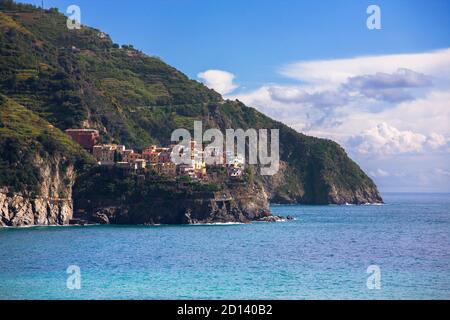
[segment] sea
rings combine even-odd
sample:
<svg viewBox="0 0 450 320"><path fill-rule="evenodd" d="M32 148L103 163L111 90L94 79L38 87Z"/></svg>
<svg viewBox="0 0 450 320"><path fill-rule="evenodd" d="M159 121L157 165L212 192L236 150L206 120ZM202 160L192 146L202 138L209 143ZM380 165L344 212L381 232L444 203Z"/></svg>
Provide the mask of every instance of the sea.
<svg viewBox="0 0 450 320"><path fill-rule="evenodd" d="M89 226L0 228L0 299L290 299L450 299L450 194L384 193L385 205L347 205L341 206L271 205L273 214L294 216L296 220L281 222L256 222L248 224L130 226L95 225Z"/></svg>

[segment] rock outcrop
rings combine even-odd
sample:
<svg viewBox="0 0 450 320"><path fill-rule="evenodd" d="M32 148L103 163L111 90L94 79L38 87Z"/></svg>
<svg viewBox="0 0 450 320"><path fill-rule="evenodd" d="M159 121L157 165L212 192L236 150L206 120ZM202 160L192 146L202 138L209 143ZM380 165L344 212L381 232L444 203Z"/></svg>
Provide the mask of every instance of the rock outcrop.
<svg viewBox="0 0 450 320"><path fill-rule="evenodd" d="M261 185L241 183L225 187L218 191L200 191L193 189L185 190L180 193L175 184L164 196L157 190L144 196L140 195L134 197L118 199L112 195L111 198L107 195L86 201L84 194L75 198L75 211L73 223L127 224L140 224L144 225L167 224L193 224L238 222L245 223L270 216L268 197ZM136 189L134 192L139 193Z"/></svg>
<svg viewBox="0 0 450 320"><path fill-rule="evenodd" d="M271 203L284 204L345 204L349 203L354 204L383 203L383 200L374 183L361 172L361 178L354 184L347 182L346 179L328 179L324 176L316 175L311 175L315 177L307 183L306 178L298 179L299 175L295 174L291 165L281 160L279 170L275 175L262 177L264 187L268 194ZM346 177L350 181L354 181L350 177Z"/></svg>
<svg viewBox="0 0 450 320"><path fill-rule="evenodd" d="M0 226L19 226L42 225L63 225L67 224L72 216L72 201L67 199L47 199L39 197L32 198L18 194L9 195L8 192L0 192Z"/></svg>
<svg viewBox="0 0 450 320"><path fill-rule="evenodd" d="M40 183L37 194L25 193L15 193L9 192L7 188L0 189L0 226L18 226L41 225L63 225L68 224L73 215L72 187L75 180L75 173L73 165L65 163L65 159L58 157L54 157L50 159L46 159L36 156L34 165L39 168L40 178Z"/></svg>

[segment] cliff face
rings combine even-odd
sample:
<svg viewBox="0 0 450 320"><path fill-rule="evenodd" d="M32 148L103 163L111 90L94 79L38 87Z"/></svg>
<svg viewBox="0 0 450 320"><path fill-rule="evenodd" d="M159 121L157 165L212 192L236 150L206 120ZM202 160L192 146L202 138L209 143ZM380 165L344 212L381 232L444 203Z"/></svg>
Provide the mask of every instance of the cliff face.
<svg viewBox="0 0 450 320"><path fill-rule="evenodd" d="M139 203L116 203L112 202L105 206L100 204L96 204L84 214L74 216L81 222L108 224L142 224L146 225L163 224L190 224L213 223L225 223L234 222L245 223L266 217L271 216L267 200L258 193L243 197L227 190L227 191L216 194L206 194L202 196L195 196L191 198L181 198L174 201L163 198L148 198Z"/></svg>
<svg viewBox="0 0 450 320"><path fill-rule="evenodd" d="M323 203L346 204L369 204L384 203L376 187L370 186L365 186L351 191L344 189L339 189L339 187L332 185L328 194L328 199Z"/></svg>
<svg viewBox="0 0 450 320"><path fill-rule="evenodd" d="M66 135L33 112L0 94L0 226L49 225L58 225L67 224L72 215L72 187L75 181L76 171L75 167L82 169L86 163L90 162L90 156L76 144Z"/></svg>
<svg viewBox="0 0 450 320"><path fill-rule="evenodd" d="M291 164L281 161L279 170L275 175L271 176L262 177L262 182L271 202L281 204L345 204L349 203L353 204L384 203L376 187L370 179L358 168L354 170L343 170L340 172L338 165L331 169L311 169L306 166L304 170L310 174L297 174ZM330 177L331 172L334 176Z"/></svg>
<svg viewBox="0 0 450 320"><path fill-rule="evenodd" d="M118 169L98 168L93 168L89 174L79 177L74 190L74 221L80 223L125 224L187 224L233 222L248 222L270 216L268 197L264 190L263 186L257 183L238 181L223 183L218 181L206 185L190 181L177 180L158 177L148 173L138 176L125 176Z"/></svg>
<svg viewBox="0 0 450 320"><path fill-rule="evenodd" d="M37 156L34 165L39 168L40 182L37 195L9 192L7 188L0 189L0 226L16 226L39 225L61 225L68 224L73 214L72 195L72 187L75 180L75 173L73 164L65 164L65 160L59 157L54 157L47 160Z"/></svg>
<svg viewBox="0 0 450 320"><path fill-rule="evenodd" d="M76 172L73 165L67 163L66 159L59 157L54 157L47 159L36 156L34 160L34 166L38 168L40 183L36 194L9 192L7 188L0 189L0 226L64 225L76 223L125 224L188 224L237 222L244 223L271 216L269 206L268 197L262 185L239 182L220 188L220 191L214 190L196 190L196 187L186 187L172 181L163 191L161 186L153 189L149 192L141 192L144 185L137 176L123 178L136 181L135 185L126 188L130 196L125 197L99 190L98 181L89 179L87 183L93 188L82 194L75 192L75 199L72 198L73 188L76 178ZM103 168L94 168L93 170L106 170ZM121 183L112 179L110 183ZM102 174L109 175L108 170ZM77 212L74 216L74 206ZM116 172L110 174L114 176Z"/></svg>

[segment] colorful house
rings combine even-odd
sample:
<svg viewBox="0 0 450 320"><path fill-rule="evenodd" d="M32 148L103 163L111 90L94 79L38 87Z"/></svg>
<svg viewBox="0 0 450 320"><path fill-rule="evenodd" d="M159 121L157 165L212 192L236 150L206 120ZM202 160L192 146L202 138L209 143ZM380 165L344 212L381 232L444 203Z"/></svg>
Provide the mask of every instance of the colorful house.
<svg viewBox="0 0 450 320"><path fill-rule="evenodd" d="M99 136L99 134L98 130L90 129L68 129L64 131L75 141L82 146L82 147L90 152L92 152L93 148L96 143Z"/></svg>

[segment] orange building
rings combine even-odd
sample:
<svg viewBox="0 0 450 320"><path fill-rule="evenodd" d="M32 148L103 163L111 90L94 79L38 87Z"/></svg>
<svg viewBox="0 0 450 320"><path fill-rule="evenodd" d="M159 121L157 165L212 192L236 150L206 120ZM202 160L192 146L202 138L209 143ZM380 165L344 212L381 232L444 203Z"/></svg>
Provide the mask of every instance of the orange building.
<svg viewBox="0 0 450 320"><path fill-rule="evenodd" d="M68 129L64 131L75 141L82 146L82 147L90 152L92 152L93 147L96 143L99 136L99 132L97 130L91 129Z"/></svg>

